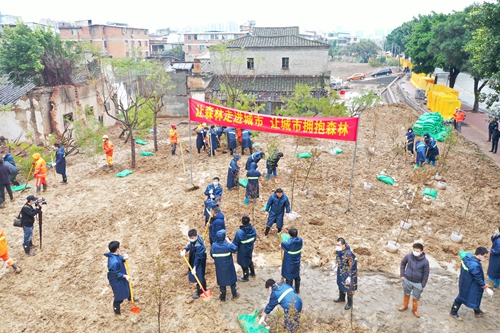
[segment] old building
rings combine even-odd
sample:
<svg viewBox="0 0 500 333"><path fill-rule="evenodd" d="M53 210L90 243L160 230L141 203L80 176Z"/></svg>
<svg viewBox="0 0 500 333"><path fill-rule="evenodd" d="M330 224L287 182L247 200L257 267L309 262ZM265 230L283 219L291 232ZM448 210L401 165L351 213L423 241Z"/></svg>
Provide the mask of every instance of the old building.
<svg viewBox="0 0 500 333"><path fill-rule="evenodd" d="M198 56L203 54L207 52L209 47L212 45L220 44L226 41L235 39L244 36L248 33L244 32L232 32L210 31L205 32L190 32L184 34L184 43L185 61L192 61Z"/></svg>
<svg viewBox="0 0 500 333"><path fill-rule="evenodd" d="M85 20L70 23L66 22L60 22L59 27L61 38L70 40L87 41L101 48L104 53L114 58L135 57L147 57L150 55L149 46L149 29L130 27L126 24L120 23L93 24L91 20Z"/></svg>
<svg viewBox="0 0 500 333"><path fill-rule="evenodd" d="M314 97L326 96L329 92L329 85L328 54L329 44L300 37L298 27L287 27L277 28L255 27L252 34L224 43L234 56L231 60L235 62L228 66L227 60L222 60L219 53L211 51L211 62L215 77L209 85L206 92L206 99L210 100L215 95L223 101L225 97L220 88L220 84L236 84L238 89L254 95L260 103L266 103L266 114L270 112L281 105L281 98L292 93L297 84L306 84L313 89Z"/></svg>

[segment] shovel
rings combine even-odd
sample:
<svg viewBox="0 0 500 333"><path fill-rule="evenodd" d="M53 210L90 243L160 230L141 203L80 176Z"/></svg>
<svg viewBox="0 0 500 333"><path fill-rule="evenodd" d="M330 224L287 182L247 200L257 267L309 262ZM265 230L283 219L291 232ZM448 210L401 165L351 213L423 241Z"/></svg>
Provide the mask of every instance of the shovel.
<svg viewBox="0 0 500 333"><path fill-rule="evenodd" d="M54 165L54 161L52 155L50 154L53 172L54 178L54 187L57 187L57 183L56 172Z"/></svg>
<svg viewBox="0 0 500 333"><path fill-rule="evenodd" d="M129 282L130 292L131 301L132 307L130 310L131 312L136 314L140 314L140 308L135 305L134 299L134 295L133 291L132 282L130 278L128 281ZM127 273L127 275L131 274L128 272L130 272L128 260L129 259L125 260L125 264Z"/></svg>
<svg viewBox="0 0 500 333"><path fill-rule="evenodd" d="M204 289L196 274L193 274L196 280L203 292L203 294L199 296L202 298L208 298L212 296L212 292L211 291L207 289L207 290ZM183 256L183 257L187 264L191 272L193 270L189 262L185 256Z"/></svg>
<svg viewBox="0 0 500 333"><path fill-rule="evenodd" d="M206 225L206 226L202 239L205 240L206 235L209 228L210 222L212 217L211 213L208 221Z"/></svg>
<svg viewBox="0 0 500 333"><path fill-rule="evenodd" d="M28 174L26 182L24 187L21 192L22 193L26 190L26 186L27 186L32 172L33 170L34 165L33 163Z"/></svg>

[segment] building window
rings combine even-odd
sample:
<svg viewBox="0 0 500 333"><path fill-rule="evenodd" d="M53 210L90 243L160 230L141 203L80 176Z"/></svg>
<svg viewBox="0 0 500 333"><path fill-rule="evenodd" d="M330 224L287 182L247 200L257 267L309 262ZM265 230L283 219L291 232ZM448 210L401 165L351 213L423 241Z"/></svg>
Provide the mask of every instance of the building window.
<svg viewBox="0 0 500 333"><path fill-rule="evenodd" d="M191 51L192 48L191 45L188 45L188 51Z"/></svg>
<svg viewBox="0 0 500 333"><path fill-rule="evenodd" d="M198 39L198 35L194 35L194 40L197 40Z"/></svg>
<svg viewBox="0 0 500 333"><path fill-rule="evenodd" d="M144 32L144 35L147 35L147 30L145 28Z"/></svg>
<svg viewBox="0 0 500 333"><path fill-rule="evenodd" d="M129 52L126 52L126 57L129 57Z"/></svg>
<svg viewBox="0 0 500 333"><path fill-rule="evenodd" d="M96 35L97 33L97 29L95 28L91 28L90 31L91 36L92 35Z"/></svg>
<svg viewBox="0 0 500 333"><path fill-rule="evenodd" d="M125 47L128 47L129 45L129 44L128 40L125 40L124 43L125 43Z"/></svg>
<svg viewBox="0 0 500 333"><path fill-rule="evenodd" d="M141 41L138 41L138 46L142 46L142 45Z"/></svg>
<svg viewBox="0 0 500 333"><path fill-rule="evenodd" d="M254 69L254 58L247 58L247 69Z"/></svg>
<svg viewBox="0 0 500 333"><path fill-rule="evenodd" d="M93 44L93 40L88 41L91 43L89 44Z"/></svg>
<svg viewBox="0 0 500 333"><path fill-rule="evenodd" d="M205 45L200 45L200 49L201 51L205 50Z"/></svg>
<svg viewBox="0 0 500 333"><path fill-rule="evenodd" d="M186 36L188 37L188 40L191 40L191 35Z"/></svg>
<svg viewBox="0 0 500 333"><path fill-rule="evenodd" d="M145 41L145 45L147 48L148 45L148 41Z"/></svg>
<svg viewBox="0 0 500 333"><path fill-rule="evenodd" d="M103 36L104 35L106 34L106 30L104 26L102 29Z"/></svg>
<svg viewBox="0 0 500 333"><path fill-rule="evenodd" d="M132 39L131 44L132 47L135 46L135 40L134 42Z"/></svg>
<svg viewBox="0 0 500 333"><path fill-rule="evenodd" d="M123 34L127 34L127 28L123 28L122 32Z"/></svg>
<svg viewBox="0 0 500 333"><path fill-rule="evenodd" d="M77 34L76 29L71 29L71 33L72 35L76 35Z"/></svg>
<svg viewBox="0 0 500 333"><path fill-rule="evenodd" d="M282 58L282 69L289 69L289 58Z"/></svg>
<svg viewBox="0 0 500 333"><path fill-rule="evenodd" d="M107 43L108 42L104 41L103 42L104 49L107 49Z"/></svg>

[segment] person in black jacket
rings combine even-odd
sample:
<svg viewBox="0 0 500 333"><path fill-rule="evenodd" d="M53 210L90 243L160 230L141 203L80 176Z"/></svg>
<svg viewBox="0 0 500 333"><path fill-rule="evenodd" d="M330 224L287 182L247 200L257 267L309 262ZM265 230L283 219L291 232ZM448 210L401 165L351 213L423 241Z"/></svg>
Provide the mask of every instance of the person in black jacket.
<svg viewBox="0 0 500 333"><path fill-rule="evenodd" d="M32 195L28 195L26 204L22 207L21 214L21 224L23 228L24 235L24 239L23 246L26 254L31 255L35 255L35 252L31 251L31 247L37 246L32 243L33 228L35 217L40 211L41 209L40 205L33 209L33 204L39 199Z"/></svg>
<svg viewBox="0 0 500 333"><path fill-rule="evenodd" d="M498 130L498 126L497 124L494 128L491 139L492 141L492 149L489 151L495 154L497 153L499 138L500 140L500 131Z"/></svg>
<svg viewBox="0 0 500 333"><path fill-rule="evenodd" d="M6 189L12 202L13 198L14 200L10 184L10 171L9 167L4 165L4 161L0 157L0 208L4 208L5 206L5 189Z"/></svg>

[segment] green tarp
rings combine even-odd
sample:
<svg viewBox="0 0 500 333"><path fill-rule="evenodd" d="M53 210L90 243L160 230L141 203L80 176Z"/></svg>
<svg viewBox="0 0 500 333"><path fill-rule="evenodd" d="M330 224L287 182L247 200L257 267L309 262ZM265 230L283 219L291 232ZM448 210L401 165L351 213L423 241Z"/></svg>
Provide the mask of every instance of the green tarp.
<svg viewBox="0 0 500 333"><path fill-rule="evenodd" d="M269 333L269 330L263 326L258 324L258 318L259 314L257 308L253 313L249 314L238 315L238 321L240 324L243 331L243 332L248 333Z"/></svg>
<svg viewBox="0 0 500 333"><path fill-rule="evenodd" d="M429 196L435 199L437 198L437 190L430 188L424 188L424 190L423 195L425 196Z"/></svg>
<svg viewBox="0 0 500 333"><path fill-rule="evenodd" d="M154 156L154 153L150 152L141 152L140 155L143 156Z"/></svg>
<svg viewBox="0 0 500 333"><path fill-rule="evenodd" d="M297 153L297 157L307 159L311 158L312 156L310 152L305 152L303 153Z"/></svg>
<svg viewBox="0 0 500 333"><path fill-rule="evenodd" d="M18 191L20 191L24 189L25 185L20 185L16 186L12 186L11 189L13 192ZM31 186L27 185L26 187L27 189L31 188Z"/></svg>
<svg viewBox="0 0 500 333"><path fill-rule="evenodd" d="M335 148L333 148L329 150L329 152L331 155L335 155L343 153L343 150L337 147Z"/></svg>
<svg viewBox="0 0 500 333"><path fill-rule="evenodd" d="M419 117L415 124L412 128L416 135L420 136L424 136L425 133L429 133L432 138L441 142L445 140L452 132L451 126L444 126L443 123L444 118L437 112L430 112L426 113Z"/></svg>
<svg viewBox="0 0 500 333"><path fill-rule="evenodd" d="M246 188L248 184L248 180L243 178L239 178L238 182L240 186L241 186L245 188Z"/></svg>
<svg viewBox="0 0 500 333"><path fill-rule="evenodd" d="M388 176L384 175L377 175L377 179L387 184L392 185L394 184L394 179Z"/></svg>
<svg viewBox="0 0 500 333"><path fill-rule="evenodd" d="M136 139L136 143L142 145L147 145L147 143L140 139Z"/></svg>
<svg viewBox="0 0 500 333"><path fill-rule="evenodd" d="M120 172L115 175L117 177L123 177L121 178L128 176L128 175L133 173L132 172L131 170L126 170L128 169L124 170Z"/></svg>

